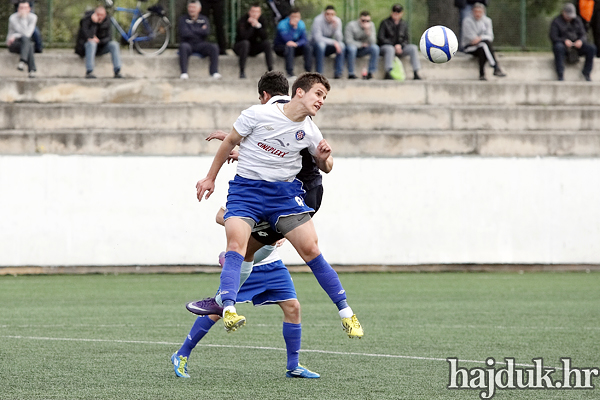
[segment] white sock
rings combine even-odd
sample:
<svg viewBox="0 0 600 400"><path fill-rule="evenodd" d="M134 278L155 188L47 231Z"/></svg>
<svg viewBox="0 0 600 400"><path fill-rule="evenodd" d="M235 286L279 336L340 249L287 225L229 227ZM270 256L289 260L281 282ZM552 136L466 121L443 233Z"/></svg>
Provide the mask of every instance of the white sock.
<svg viewBox="0 0 600 400"><path fill-rule="evenodd" d="M349 307L347 307L339 311L339 315L342 319L345 318L351 318L354 314L351 308Z"/></svg>
<svg viewBox="0 0 600 400"><path fill-rule="evenodd" d="M236 313L236 308L233 306L229 306L225 307L223 311L223 315L222 316L224 317L226 311L230 311L231 312Z"/></svg>

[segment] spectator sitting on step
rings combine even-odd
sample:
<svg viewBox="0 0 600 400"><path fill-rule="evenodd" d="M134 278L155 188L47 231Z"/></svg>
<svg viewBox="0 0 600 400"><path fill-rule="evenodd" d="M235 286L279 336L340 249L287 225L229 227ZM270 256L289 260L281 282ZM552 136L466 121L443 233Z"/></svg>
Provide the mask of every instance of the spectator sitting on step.
<svg viewBox="0 0 600 400"><path fill-rule="evenodd" d="M97 78L93 72L95 64L95 57L103 54L110 53L112 60L114 74L114 78L122 78L121 72L120 48L117 42L111 40L111 34L110 23L105 7L99 6L95 10L86 12L84 16L80 21L80 26L77 37L75 52L81 57L85 57L86 73L85 77L91 79Z"/></svg>
<svg viewBox="0 0 600 400"><path fill-rule="evenodd" d="M316 65L316 71L323 75L324 63L324 58L332 54L336 53L335 64L334 78L337 79L341 78L344 64L345 48L344 39L342 31L342 22L340 18L336 16L335 8L331 5L328 5L323 13L314 18L311 30L311 41L315 57Z"/></svg>
<svg viewBox="0 0 600 400"><path fill-rule="evenodd" d="M238 21L237 28L236 42L233 49L239 58L240 78L246 78L245 71L245 67L248 56L255 56L264 51L268 71L273 70L273 59L271 42L267 38L267 33L264 19L261 15L262 10L260 4L252 4L247 14L243 15Z"/></svg>
<svg viewBox="0 0 600 400"><path fill-rule="evenodd" d="M594 58L597 49L594 45L587 42L586 33L582 20L576 14L574 5L570 3L566 3L563 8L561 14L552 21L550 28L550 39L552 42L557 76L559 81L564 80L564 61L569 52L575 55L576 59L581 55L585 55L585 62L582 73L586 81L590 81Z"/></svg>
<svg viewBox="0 0 600 400"><path fill-rule="evenodd" d="M494 75L500 77L505 77L506 75L502 70L498 64L492 44L494 37L492 24L492 20L484 14L486 7L481 3L475 3L472 9L472 13L463 20L461 42L465 53L478 57L479 62L480 80L486 80L485 71L486 60L494 69Z"/></svg>
<svg viewBox="0 0 600 400"><path fill-rule="evenodd" d="M32 40L32 36L36 26L37 20L37 16L31 12L30 4L26 1L19 2L17 11L9 17L9 22L7 40L7 45L10 52L20 54L20 59L17 68L22 71L27 65L30 79L35 77L36 67L34 57L34 45Z"/></svg>
<svg viewBox="0 0 600 400"><path fill-rule="evenodd" d="M37 25L31 38L32 38L35 46L34 49L35 53L43 53L43 43L41 33ZM16 13L18 10L19 3L23 0L9 0L14 6L14 12ZM31 9L31 13L35 13L34 6L34 0L28 0Z"/></svg>
<svg viewBox="0 0 600 400"><path fill-rule="evenodd" d="M189 58L194 52L204 57L209 57L210 61L209 72L213 79L220 79L222 75L218 73L218 64L219 48L216 44L205 41L210 32L210 26L208 18L204 15L200 13L202 8L199 0L189 0L187 7L187 14L182 15L179 19L178 24L178 29L180 45L179 50L179 57L181 74L180 79L188 79L188 68Z"/></svg>
<svg viewBox="0 0 600 400"><path fill-rule="evenodd" d="M390 17L381 22L378 33L378 43L380 47L380 54L384 57L385 79L392 79L390 72L392 70L395 56L401 57L410 56L411 64L413 71L413 76L415 80L421 79L418 73L421 67L418 48L415 44L410 44L407 25L403 18L403 6L399 4L394 4L392 8Z"/></svg>
<svg viewBox="0 0 600 400"><path fill-rule="evenodd" d="M291 10L290 15L279 22L276 35L274 42L274 51L279 56L285 57L285 66L288 78L294 78L294 61L296 56L303 55L305 71L310 73L312 66L312 50L307 38L305 22L301 20L301 14L299 9L295 8Z"/></svg>
<svg viewBox="0 0 600 400"><path fill-rule="evenodd" d="M376 29L374 24L368 11L362 11L358 20L350 21L345 28L345 38L349 79L356 79L355 70L355 62L357 57L363 57L369 54L369 64L368 71L364 79L371 79L378 69L379 47L376 43Z"/></svg>

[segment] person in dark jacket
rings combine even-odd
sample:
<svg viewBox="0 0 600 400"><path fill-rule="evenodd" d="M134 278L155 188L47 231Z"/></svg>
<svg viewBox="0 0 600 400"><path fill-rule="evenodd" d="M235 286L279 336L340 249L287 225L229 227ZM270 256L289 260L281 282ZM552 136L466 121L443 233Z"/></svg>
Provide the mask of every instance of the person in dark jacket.
<svg viewBox="0 0 600 400"><path fill-rule="evenodd" d="M209 72L213 79L219 79L222 77L218 72L218 63L219 49L216 44L207 42L206 39L210 32L210 25L207 17L200 13L202 8L199 0L189 0L187 7L188 14L180 16L178 23L178 28L180 45L179 50L179 54L181 74L180 79L188 79L188 66L189 58L194 52L201 56L210 58Z"/></svg>
<svg viewBox="0 0 600 400"><path fill-rule="evenodd" d="M392 11L390 17L381 22L378 33L378 44L380 47L380 53L384 58L385 79L392 79L390 72L392 69L395 56L401 57L410 56L411 64L413 71L414 79L417 80L421 79L418 72L421 67L419 58L419 54L417 46L409 43L408 27L405 21L403 21L403 6L399 4L392 5Z"/></svg>
<svg viewBox="0 0 600 400"><path fill-rule="evenodd" d="M570 3L566 3L563 8L561 14L552 21L550 29L550 40L552 41L557 75L559 81L564 80L564 63L566 55L570 51L576 51L579 56L585 55L585 62L582 73L586 81L590 81L594 58L597 49L593 44L587 43L586 33L584 25L581 19L577 17L574 5Z"/></svg>
<svg viewBox="0 0 600 400"><path fill-rule="evenodd" d="M75 53L85 58L86 70L86 78L97 78L93 73L96 55L102 55L110 52L111 54L115 78L123 78L120 72L121 68L120 51L119 44L115 41L111 41L110 22L107 17L107 13L105 7L99 6L93 11L87 12L81 20L76 42Z"/></svg>
<svg viewBox="0 0 600 400"><path fill-rule="evenodd" d="M240 78L246 78L245 73L245 67L248 56L255 56L264 52L268 71L273 70L273 59L271 43L267 38L267 33L264 19L261 14L262 10L259 4L251 5L248 13L244 15L238 20L237 27L236 43L233 50L239 57Z"/></svg>

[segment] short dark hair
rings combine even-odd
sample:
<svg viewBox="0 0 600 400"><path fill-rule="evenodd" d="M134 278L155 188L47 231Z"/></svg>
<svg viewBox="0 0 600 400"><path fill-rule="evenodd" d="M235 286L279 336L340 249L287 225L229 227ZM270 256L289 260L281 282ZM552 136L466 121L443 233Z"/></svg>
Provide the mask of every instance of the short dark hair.
<svg viewBox="0 0 600 400"><path fill-rule="evenodd" d="M289 91L289 84L288 80L282 72L278 71L270 71L263 74L260 79L258 85L258 92L261 97L264 91L265 92L272 96L281 95L288 95Z"/></svg>
<svg viewBox="0 0 600 400"><path fill-rule="evenodd" d="M369 11L364 10L364 12L363 10L360 14L361 18L363 16L370 16L370 15Z"/></svg>
<svg viewBox="0 0 600 400"><path fill-rule="evenodd" d="M296 96L297 89L300 88L307 92L311 89L314 85L319 83L323 85L329 93L331 88L329 83L326 77L319 73L315 72L307 72L302 74L297 78L292 87L292 97Z"/></svg>
<svg viewBox="0 0 600 400"><path fill-rule="evenodd" d="M335 12L335 9L333 5L327 5L325 9L325 11L330 10L334 10Z"/></svg>
<svg viewBox="0 0 600 400"><path fill-rule="evenodd" d="M261 7L260 3L256 2L255 3L251 3L249 7L249 9L254 8L261 8Z"/></svg>
<svg viewBox="0 0 600 400"><path fill-rule="evenodd" d="M398 12L398 13L403 11L403 6L400 4L394 4L392 7L392 12Z"/></svg>
<svg viewBox="0 0 600 400"><path fill-rule="evenodd" d="M290 10L290 14L296 13L300 13L300 9L298 7L294 7Z"/></svg>

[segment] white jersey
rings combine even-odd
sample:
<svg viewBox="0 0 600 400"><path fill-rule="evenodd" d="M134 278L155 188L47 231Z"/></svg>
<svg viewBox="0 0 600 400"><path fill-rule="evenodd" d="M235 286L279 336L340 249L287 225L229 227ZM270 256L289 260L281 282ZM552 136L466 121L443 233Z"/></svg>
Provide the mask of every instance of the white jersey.
<svg viewBox="0 0 600 400"><path fill-rule="evenodd" d="M259 180L272 182L283 181L293 181L302 167L302 157L299 152L307 147L312 156L316 154L318 144L323 138L321 133L310 117L306 117L302 122L293 122L283 113L283 104L274 104L256 105L244 110L233 125L235 129L243 138L240 145L237 170L237 174L246 179Z"/></svg>

